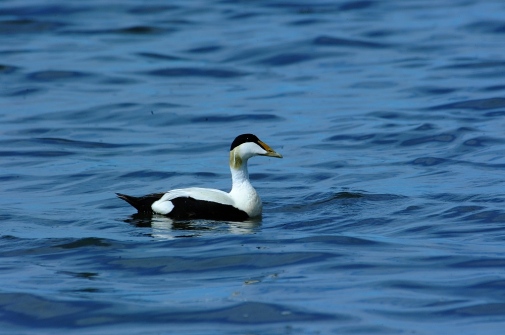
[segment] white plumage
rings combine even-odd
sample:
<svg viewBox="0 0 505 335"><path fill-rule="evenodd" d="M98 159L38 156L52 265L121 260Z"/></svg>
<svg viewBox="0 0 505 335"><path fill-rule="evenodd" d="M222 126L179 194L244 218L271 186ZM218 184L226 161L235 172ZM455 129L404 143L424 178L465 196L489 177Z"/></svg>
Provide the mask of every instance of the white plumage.
<svg viewBox="0 0 505 335"><path fill-rule="evenodd" d="M160 200L154 202L151 207L154 212L160 214L166 215L170 213L174 207L171 201L176 198L185 197L189 197L197 200L212 201L227 205L235 206L235 203L228 193L217 189L213 189L192 187L192 188L177 189L171 190L165 193Z"/></svg>

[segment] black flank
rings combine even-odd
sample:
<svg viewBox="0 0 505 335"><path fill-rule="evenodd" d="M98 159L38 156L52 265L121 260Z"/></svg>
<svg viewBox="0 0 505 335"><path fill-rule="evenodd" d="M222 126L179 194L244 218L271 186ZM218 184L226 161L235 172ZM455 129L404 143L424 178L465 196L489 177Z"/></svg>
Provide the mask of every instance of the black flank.
<svg viewBox="0 0 505 335"><path fill-rule="evenodd" d="M177 220L198 219L217 220L224 221L244 221L249 218L248 214L230 205L226 205L214 202L201 200L197 200L187 197L180 197L171 200L175 208L167 216Z"/></svg>
<svg viewBox="0 0 505 335"><path fill-rule="evenodd" d="M178 220L182 220L201 219L227 221L244 221L250 218L247 213L232 206L209 201L198 200L188 197L180 197L170 200L174 206L173 210L166 216ZM137 209L139 214L153 214L151 205L162 197L164 193L151 194L140 197L135 197L123 194L116 193L118 197L124 200Z"/></svg>

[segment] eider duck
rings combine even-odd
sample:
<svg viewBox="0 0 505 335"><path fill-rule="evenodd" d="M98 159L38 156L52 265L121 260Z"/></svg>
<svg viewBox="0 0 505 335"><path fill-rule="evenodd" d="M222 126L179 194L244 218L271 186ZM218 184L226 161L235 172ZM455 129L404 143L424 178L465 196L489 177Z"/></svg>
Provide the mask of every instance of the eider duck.
<svg viewBox="0 0 505 335"><path fill-rule="evenodd" d="M260 216L262 212L262 203L258 194L250 182L247 166L248 159L256 155L281 158L282 156L252 134L242 134L235 138L230 147L230 167L232 178L232 190L228 193L220 190L196 187L172 190L165 193L157 193L139 197L135 197L123 194L117 193L118 197L124 200L137 209L140 214L161 214L176 220L201 219L231 221L241 221Z"/></svg>

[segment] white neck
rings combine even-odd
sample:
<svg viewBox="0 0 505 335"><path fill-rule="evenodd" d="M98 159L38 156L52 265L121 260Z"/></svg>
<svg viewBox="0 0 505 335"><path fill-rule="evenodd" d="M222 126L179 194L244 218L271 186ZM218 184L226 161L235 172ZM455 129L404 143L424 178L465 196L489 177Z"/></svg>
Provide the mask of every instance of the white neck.
<svg viewBox="0 0 505 335"><path fill-rule="evenodd" d="M235 202L238 208L245 210L251 217L253 217L261 214L262 206L261 199L250 182L247 166L247 159L240 159L240 162L235 162L234 164L230 164L230 168L232 177L232 188L229 194ZM234 161L233 153L230 157L230 163Z"/></svg>
<svg viewBox="0 0 505 335"><path fill-rule="evenodd" d="M230 169L232 177L232 192L236 189L244 189L251 188L254 190L250 182L249 177L247 165L247 160L245 160L238 166L230 166Z"/></svg>

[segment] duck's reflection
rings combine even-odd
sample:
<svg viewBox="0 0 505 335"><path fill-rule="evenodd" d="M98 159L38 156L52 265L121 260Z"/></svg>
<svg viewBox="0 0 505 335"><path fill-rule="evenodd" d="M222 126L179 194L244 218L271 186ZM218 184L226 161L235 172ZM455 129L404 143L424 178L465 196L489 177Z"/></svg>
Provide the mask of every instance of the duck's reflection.
<svg viewBox="0 0 505 335"><path fill-rule="evenodd" d="M174 220L165 216L159 215L149 215L135 214L124 221L139 228L151 228L150 236L162 239L172 239L186 237L195 237L203 235L207 233L216 232L229 233L239 235L257 233L261 225L261 218L251 219L241 222L216 221L206 220L188 220L182 221Z"/></svg>

